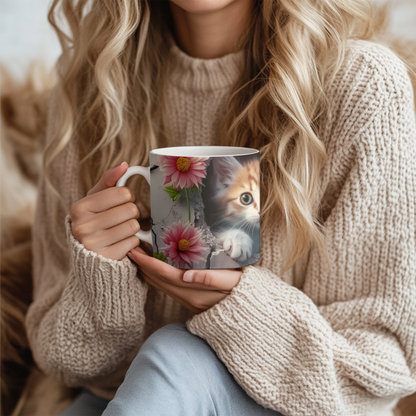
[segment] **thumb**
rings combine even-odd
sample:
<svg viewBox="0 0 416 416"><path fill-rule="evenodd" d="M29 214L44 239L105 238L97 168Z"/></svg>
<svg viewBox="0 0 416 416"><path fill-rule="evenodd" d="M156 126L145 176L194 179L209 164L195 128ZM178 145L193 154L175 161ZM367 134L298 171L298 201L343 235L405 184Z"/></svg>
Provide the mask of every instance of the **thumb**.
<svg viewBox="0 0 416 416"><path fill-rule="evenodd" d="M99 192L108 188L115 186L117 182L126 172L129 166L127 162L122 162L121 164L113 168L108 170L103 174L101 178L93 188L91 188L87 195L91 195Z"/></svg>

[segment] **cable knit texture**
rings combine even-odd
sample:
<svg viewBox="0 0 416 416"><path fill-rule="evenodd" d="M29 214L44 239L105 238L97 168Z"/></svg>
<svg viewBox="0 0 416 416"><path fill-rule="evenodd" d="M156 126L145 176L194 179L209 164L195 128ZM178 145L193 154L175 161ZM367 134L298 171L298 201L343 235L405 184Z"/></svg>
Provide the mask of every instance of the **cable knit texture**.
<svg viewBox="0 0 416 416"><path fill-rule="evenodd" d="M81 197L78 184L76 150L70 144L55 165L55 181L64 194L64 207L58 212L61 228L57 231L69 248L59 248L51 238L51 198L41 179L35 230L34 260L35 294L27 319L28 332L35 359L40 368L74 386L87 386L102 397L111 397L133 356L151 333L168 323L187 318L188 330L207 341L246 392L261 405L291 416L382 415L401 397L416 391L416 241L415 215L416 195L416 127L411 84L403 63L386 47L365 41L349 41L345 62L327 92L331 105L320 138L327 149L328 161L322 173L320 215L324 222L331 265L327 268L315 249L282 275L282 223L264 232L262 240L262 259L258 265L245 268L241 281L225 299L205 312L193 316L169 297L143 283L130 260L112 261L87 250L72 235L68 208ZM168 117L172 145L205 145L213 143L233 85L238 76L243 60L242 52L211 60L192 59L173 45L171 51L172 69L166 91L169 108ZM52 104L49 124L54 125Z"/></svg>

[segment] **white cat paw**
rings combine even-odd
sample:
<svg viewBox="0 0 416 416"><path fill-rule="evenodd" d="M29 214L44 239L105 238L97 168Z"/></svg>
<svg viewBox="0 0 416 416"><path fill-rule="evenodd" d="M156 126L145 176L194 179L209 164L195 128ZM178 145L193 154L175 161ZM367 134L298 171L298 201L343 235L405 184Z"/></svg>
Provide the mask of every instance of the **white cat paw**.
<svg viewBox="0 0 416 416"><path fill-rule="evenodd" d="M218 236L218 240L222 245L226 253L233 259L237 261L244 261L249 258L252 254L252 238L248 234L241 230L237 229L232 229L221 232Z"/></svg>

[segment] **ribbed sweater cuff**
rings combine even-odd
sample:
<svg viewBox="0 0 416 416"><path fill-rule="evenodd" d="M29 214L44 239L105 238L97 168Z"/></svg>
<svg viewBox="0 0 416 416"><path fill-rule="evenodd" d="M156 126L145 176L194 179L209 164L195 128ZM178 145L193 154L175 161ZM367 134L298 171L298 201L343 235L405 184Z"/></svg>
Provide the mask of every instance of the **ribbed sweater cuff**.
<svg viewBox="0 0 416 416"><path fill-rule="evenodd" d="M206 340L246 392L263 406L282 412L296 415L309 413L307 408L295 409L303 394L312 395L307 377L316 378L316 374L325 374L320 379L314 380L320 388L319 397L327 397L325 414L337 414L336 404L332 401L337 395L337 382L333 368L332 349L332 330L310 299L294 287L288 285L267 269L251 266L246 268L238 284L229 295L217 304L187 321L187 327L190 332ZM307 362L308 371L298 371L300 382L294 385L291 377L296 369L302 368L302 362ZM315 410L320 411L319 404Z"/></svg>
<svg viewBox="0 0 416 416"><path fill-rule="evenodd" d="M68 214L65 220L66 231L67 235L67 242L70 254L72 269L78 282L83 286L83 290L94 303L97 315L105 319L114 319L114 313L125 315L123 311L128 315L140 305L143 307L146 299L147 287L145 283L141 282L137 274L137 267L127 256L121 261L109 259L101 255L89 250L74 237L72 231L70 215ZM139 281L142 283L139 291L141 296L137 297L137 285Z"/></svg>
<svg viewBox="0 0 416 416"><path fill-rule="evenodd" d="M293 323L293 320L300 319L304 312L306 320L313 313L320 317L318 325L327 332L331 327L322 319L316 307L311 300L297 289L287 284L269 270L262 267L249 266L245 268L240 281L228 296L208 310L196 315L187 322L188 329L204 338L214 337L218 342L224 342L224 349L234 335L241 341L240 335L249 336L253 330L260 336L265 336L264 326L272 322L277 326L273 330L280 328L286 332ZM267 342L264 338L259 338L255 335L255 339L262 343ZM236 333L241 331L241 335Z"/></svg>

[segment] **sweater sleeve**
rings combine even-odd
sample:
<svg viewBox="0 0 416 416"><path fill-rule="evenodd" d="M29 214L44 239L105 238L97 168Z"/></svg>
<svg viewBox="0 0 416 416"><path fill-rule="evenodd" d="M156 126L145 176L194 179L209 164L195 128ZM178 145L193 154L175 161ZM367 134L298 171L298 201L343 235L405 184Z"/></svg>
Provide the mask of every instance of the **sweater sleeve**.
<svg viewBox="0 0 416 416"><path fill-rule="evenodd" d="M389 50L374 48L374 53L349 59L346 69L334 95L334 113L347 113L346 119L336 121L331 130L331 154L338 156L327 162L327 177L336 178L348 167L334 201L325 221L326 239L331 265L325 268L319 254L312 248L303 272L303 287L297 289L267 268L253 266L246 268L239 283L225 299L210 309L195 316L187 322L188 330L206 340L246 392L261 405L291 416L319 415L338 416L379 414L394 400L416 391L416 238L415 219L416 197L416 127L411 84L403 64ZM342 82L361 86L353 90ZM354 69L355 79L350 71Z"/></svg>
<svg viewBox="0 0 416 416"><path fill-rule="evenodd" d="M34 288L33 301L27 313L26 323L29 340L35 361L41 370L63 381L70 386L88 386L91 381L98 382L104 388L116 384L109 376L108 383L103 381L104 376L117 371L140 341L144 330L144 306L148 287L137 275L137 267L126 257L120 261L110 260L87 249L72 236L69 208L80 196L77 179L77 166L74 145L70 144L54 164L52 176L55 186L62 191L63 201L57 207L53 202L51 193L42 174L39 183L37 204L33 234L33 274ZM50 102L49 124L54 116L55 97ZM47 136L50 136L52 129L49 125Z"/></svg>

